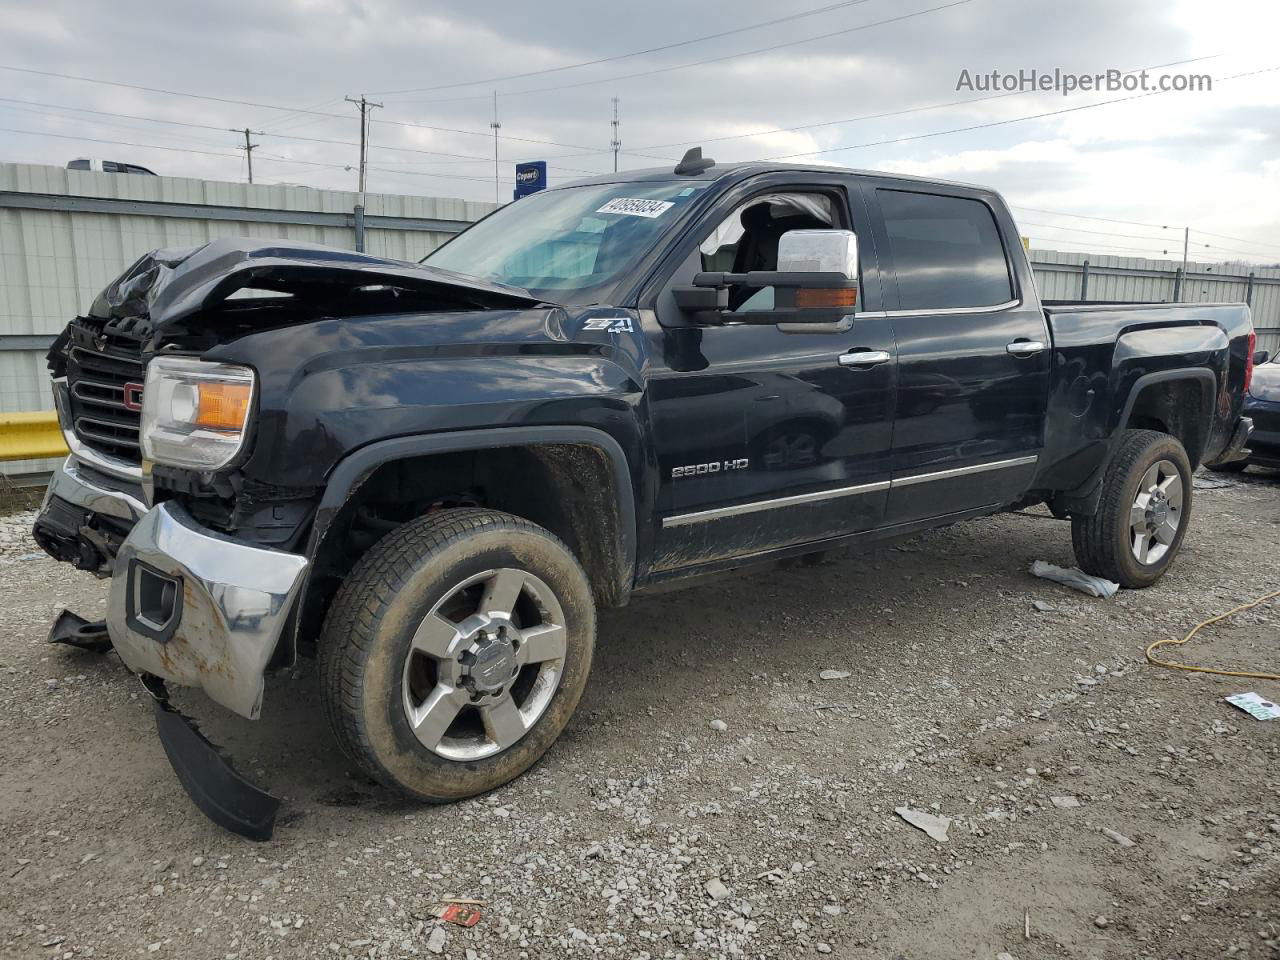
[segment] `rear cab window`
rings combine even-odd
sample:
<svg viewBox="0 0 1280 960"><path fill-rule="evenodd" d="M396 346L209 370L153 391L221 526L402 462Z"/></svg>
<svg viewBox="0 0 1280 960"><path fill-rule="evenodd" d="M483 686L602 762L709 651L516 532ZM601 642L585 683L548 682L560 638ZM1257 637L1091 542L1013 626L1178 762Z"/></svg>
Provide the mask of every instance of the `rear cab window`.
<svg viewBox="0 0 1280 960"><path fill-rule="evenodd" d="M993 211L978 199L882 188L876 190L897 282L900 310L969 309L1000 306L1014 299L1009 263Z"/></svg>

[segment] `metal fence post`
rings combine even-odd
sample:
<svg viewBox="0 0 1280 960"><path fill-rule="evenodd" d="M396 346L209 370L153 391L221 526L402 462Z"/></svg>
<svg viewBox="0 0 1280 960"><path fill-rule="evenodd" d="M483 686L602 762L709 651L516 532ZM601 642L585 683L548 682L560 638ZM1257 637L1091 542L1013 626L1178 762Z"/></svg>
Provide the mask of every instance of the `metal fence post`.
<svg viewBox="0 0 1280 960"><path fill-rule="evenodd" d="M1179 302L1181 292L1183 277L1183 271L1180 266L1175 272L1173 293L1171 302Z"/></svg>
<svg viewBox="0 0 1280 960"><path fill-rule="evenodd" d="M1255 272L1250 272L1247 279L1245 298L1246 304L1251 306L1252 297L1253 293L1255 276Z"/></svg>
<svg viewBox="0 0 1280 960"><path fill-rule="evenodd" d="M364 206L360 204L356 204L353 211L353 215L355 243L355 250L358 252L364 252L365 246L365 210Z"/></svg>
<svg viewBox="0 0 1280 960"><path fill-rule="evenodd" d="M1086 259L1082 263L1080 300L1085 302L1088 298L1088 292L1090 261Z"/></svg>

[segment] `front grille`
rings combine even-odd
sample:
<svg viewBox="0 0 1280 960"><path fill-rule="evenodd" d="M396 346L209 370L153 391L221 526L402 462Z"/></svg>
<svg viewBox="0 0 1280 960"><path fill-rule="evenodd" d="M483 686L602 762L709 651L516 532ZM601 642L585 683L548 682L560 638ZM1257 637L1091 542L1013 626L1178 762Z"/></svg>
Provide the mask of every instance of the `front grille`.
<svg viewBox="0 0 1280 960"><path fill-rule="evenodd" d="M139 341L123 337L115 337L81 327L82 335L72 337L68 351L66 368L73 431L81 442L104 454L133 463L139 463L140 407L144 372Z"/></svg>

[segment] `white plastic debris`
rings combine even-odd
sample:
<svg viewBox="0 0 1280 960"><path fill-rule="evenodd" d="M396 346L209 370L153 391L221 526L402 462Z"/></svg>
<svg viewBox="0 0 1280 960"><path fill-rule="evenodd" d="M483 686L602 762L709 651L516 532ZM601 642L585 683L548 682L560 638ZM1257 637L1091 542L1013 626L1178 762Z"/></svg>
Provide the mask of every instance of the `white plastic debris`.
<svg viewBox="0 0 1280 960"><path fill-rule="evenodd" d="M825 681L846 679L851 675L850 671L845 671L833 669L825 669L819 672L819 678Z"/></svg>
<svg viewBox="0 0 1280 960"><path fill-rule="evenodd" d="M1128 848L1135 846L1135 842L1126 836L1110 828L1102 827L1101 831L1107 838L1121 847Z"/></svg>
<svg viewBox="0 0 1280 960"><path fill-rule="evenodd" d="M933 839L939 842L946 842L948 830L952 819L903 806L894 809L896 813L909 824L923 831Z"/></svg>
<svg viewBox="0 0 1280 960"><path fill-rule="evenodd" d="M1053 581L1096 597L1111 598L1119 589L1119 585L1115 582L1087 574L1077 568L1066 569L1043 561L1034 561L1029 571L1035 576Z"/></svg>
<svg viewBox="0 0 1280 960"><path fill-rule="evenodd" d="M1280 719L1280 705L1265 699L1254 692L1248 692L1225 697L1225 700L1259 720L1265 720Z"/></svg>

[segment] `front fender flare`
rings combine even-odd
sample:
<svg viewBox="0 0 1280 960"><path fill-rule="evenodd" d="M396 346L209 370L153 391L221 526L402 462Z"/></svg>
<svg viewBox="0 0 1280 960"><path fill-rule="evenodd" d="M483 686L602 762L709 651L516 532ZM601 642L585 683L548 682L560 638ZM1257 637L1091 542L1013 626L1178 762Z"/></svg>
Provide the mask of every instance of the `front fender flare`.
<svg viewBox="0 0 1280 960"><path fill-rule="evenodd" d="M624 569L635 572L637 533L634 493L627 459L622 447L610 434L596 428L584 426L536 426L499 427L400 437L378 441L356 449L339 462L330 474L319 505L307 547L307 556L313 556L334 518L356 488L377 468L385 463L431 454L547 444L585 444L599 448L607 457L613 472L618 500Z"/></svg>

